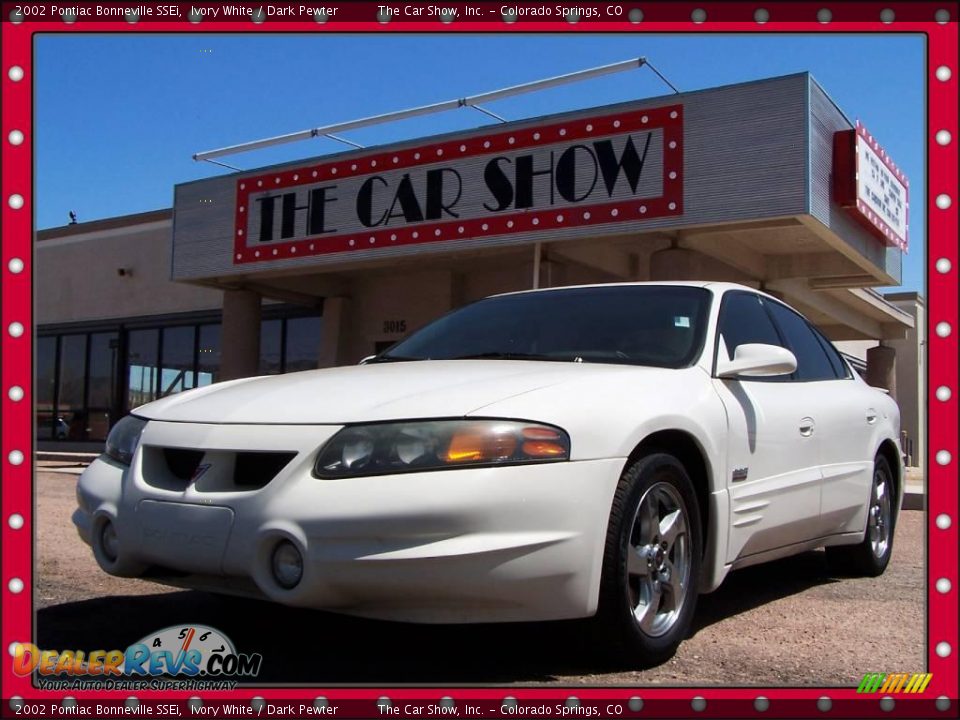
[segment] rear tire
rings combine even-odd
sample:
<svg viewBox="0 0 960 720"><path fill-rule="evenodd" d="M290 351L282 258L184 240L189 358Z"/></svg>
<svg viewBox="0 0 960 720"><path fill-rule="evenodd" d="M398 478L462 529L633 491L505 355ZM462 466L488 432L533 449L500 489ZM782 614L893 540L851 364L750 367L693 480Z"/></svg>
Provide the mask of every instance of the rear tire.
<svg viewBox="0 0 960 720"><path fill-rule="evenodd" d="M894 505L896 496L893 473L885 457L879 454L875 460L871 493L867 510L867 526L863 541L856 545L826 547L828 561L834 569L849 575L873 577L881 575L888 565L892 552L896 514Z"/></svg>
<svg viewBox="0 0 960 720"><path fill-rule="evenodd" d="M683 465L674 456L664 453L654 453L637 460L626 469L616 489L609 520L597 615L594 621L600 633L610 645L614 655L635 665L650 666L662 663L672 656L690 628L697 600L702 550L700 515L694 487Z"/></svg>

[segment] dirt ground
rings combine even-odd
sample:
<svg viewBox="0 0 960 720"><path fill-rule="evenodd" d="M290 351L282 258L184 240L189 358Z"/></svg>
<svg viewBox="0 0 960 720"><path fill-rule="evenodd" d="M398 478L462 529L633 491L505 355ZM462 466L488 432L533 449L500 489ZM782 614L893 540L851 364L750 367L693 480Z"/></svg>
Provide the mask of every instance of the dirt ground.
<svg viewBox="0 0 960 720"><path fill-rule="evenodd" d="M561 684L565 686L597 685L856 686L866 672L920 671L925 667L924 535L923 512L902 512L892 560L884 576L873 579L838 578L830 574L822 550L732 573L717 592L700 597L694 628L671 661L647 671L612 665L592 650L588 624L577 622L475 626L419 626L370 621L188 591L174 590L138 580L112 578L99 570L88 547L80 541L69 519L75 506L75 475L38 471L35 604L37 645L53 649L123 648L152 631L180 623L204 623L226 632L241 652L262 652L264 661L258 682L324 685Z"/></svg>

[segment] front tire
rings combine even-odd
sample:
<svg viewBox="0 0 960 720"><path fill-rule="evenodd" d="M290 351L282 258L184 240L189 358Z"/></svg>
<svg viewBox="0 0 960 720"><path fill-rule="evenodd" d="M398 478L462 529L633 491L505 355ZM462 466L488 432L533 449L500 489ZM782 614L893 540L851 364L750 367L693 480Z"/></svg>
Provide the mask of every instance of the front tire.
<svg viewBox="0 0 960 720"><path fill-rule="evenodd" d="M885 570L892 554L896 512L894 506L896 495L893 472L886 458L880 455L875 458L872 488L867 513L867 526L863 541L856 545L826 547L828 560L832 566L846 574L873 577L881 575Z"/></svg>
<svg viewBox="0 0 960 720"><path fill-rule="evenodd" d="M643 666L658 665L670 658L689 631L697 601L702 545L700 515L694 487L683 465L673 455L655 452L638 460L626 468L615 493L609 520L596 624L617 655Z"/></svg>

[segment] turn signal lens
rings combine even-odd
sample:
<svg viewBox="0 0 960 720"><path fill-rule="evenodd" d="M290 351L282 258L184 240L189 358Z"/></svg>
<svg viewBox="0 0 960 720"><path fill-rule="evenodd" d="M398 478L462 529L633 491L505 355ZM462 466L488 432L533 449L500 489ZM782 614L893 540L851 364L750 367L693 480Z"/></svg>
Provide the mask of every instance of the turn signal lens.
<svg viewBox="0 0 960 720"><path fill-rule="evenodd" d="M522 434L525 440L541 440L556 441L561 439L563 435L560 431L554 428L543 426L530 426L522 428Z"/></svg>
<svg viewBox="0 0 960 720"><path fill-rule="evenodd" d="M557 429L541 426L523 428L522 433L524 440L522 450L525 455L537 458L553 458L564 457L568 451L564 436Z"/></svg>
<svg viewBox="0 0 960 720"><path fill-rule="evenodd" d="M511 431L501 432L494 430L486 433L469 429L464 431L458 431L453 436L446 454L447 462L491 462L507 460L515 453L518 443L516 436Z"/></svg>
<svg viewBox="0 0 960 720"><path fill-rule="evenodd" d="M528 441L523 444L522 450L525 454L531 457L546 458L555 458L564 456L566 453L566 448L557 443L546 441Z"/></svg>

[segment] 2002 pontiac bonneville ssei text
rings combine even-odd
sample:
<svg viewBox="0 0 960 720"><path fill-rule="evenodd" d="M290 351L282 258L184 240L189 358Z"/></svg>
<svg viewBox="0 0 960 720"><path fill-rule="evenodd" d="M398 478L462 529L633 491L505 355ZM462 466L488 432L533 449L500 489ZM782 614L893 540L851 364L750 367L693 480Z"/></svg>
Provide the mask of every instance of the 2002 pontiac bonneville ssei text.
<svg viewBox="0 0 960 720"><path fill-rule="evenodd" d="M105 572L216 592L252 595L283 603L376 618L421 622L519 621L590 617L611 648L645 664L668 659L689 629L698 595L716 589L729 570L820 547L853 574L879 575L889 561L903 487L898 408L889 396L866 385L807 320L774 298L742 286L717 283L640 283L540 290L491 297L451 312L362 365L224 382L149 403L114 426L103 454L80 477L74 522Z"/></svg>

